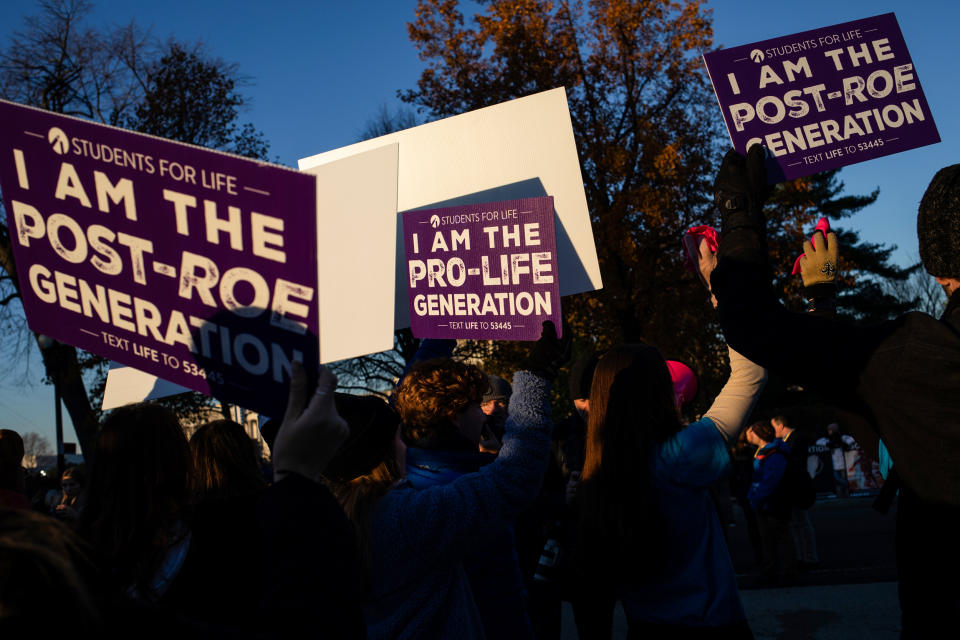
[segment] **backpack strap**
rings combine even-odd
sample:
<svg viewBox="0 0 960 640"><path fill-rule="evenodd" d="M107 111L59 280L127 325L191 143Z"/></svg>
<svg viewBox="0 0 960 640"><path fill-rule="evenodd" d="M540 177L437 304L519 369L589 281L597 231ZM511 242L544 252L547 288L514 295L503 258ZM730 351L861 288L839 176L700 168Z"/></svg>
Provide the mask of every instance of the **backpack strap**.
<svg viewBox="0 0 960 640"><path fill-rule="evenodd" d="M893 499L902 483L895 467L891 467L887 477L872 505L875 510L885 515L889 512Z"/></svg>

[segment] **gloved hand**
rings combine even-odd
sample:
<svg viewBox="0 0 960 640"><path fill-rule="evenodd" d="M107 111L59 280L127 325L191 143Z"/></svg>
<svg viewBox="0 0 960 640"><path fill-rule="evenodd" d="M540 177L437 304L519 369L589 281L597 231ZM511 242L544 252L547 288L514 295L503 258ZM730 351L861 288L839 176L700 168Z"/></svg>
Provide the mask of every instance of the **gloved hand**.
<svg viewBox="0 0 960 640"><path fill-rule="evenodd" d="M763 207L771 188L766 184L765 150L761 145L756 144L749 149L746 157L732 149L725 156L714 182L714 202L721 215L721 236L724 240L730 233L740 229L745 229L757 233L750 240L751 247L741 247L738 241L721 250L723 255L746 248L761 249L765 252L764 246L766 221L763 212Z"/></svg>
<svg viewBox="0 0 960 640"><path fill-rule="evenodd" d="M799 267L805 288L820 284L831 284L835 283L838 268L839 248L836 234L830 230L825 237L821 230L816 230L810 240L804 242L804 253L799 259Z"/></svg>
<svg viewBox="0 0 960 640"><path fill-rule="evenodd" d="M832 315L836 308L837 287L836 282L839 254L839 245L836 234L830 231L829 221L821 217L811 238L804 241L804 253L796 260L792 274L801 273L804 286L804 297L807 302L807 311L821 315Z"/></svg>
<svg viewBox="0 0 960 640"><path fill-rule="evenodd" d="M533 347L530 353L521 366L521 370L529 371L549 380L554 380L560 368L570 357L572 349L572 333L565 322L562 340L557 337L555 325L552 321L545 321L543 325L542 334Z"/></svg>
<svg viewBox="0 0 960 640"><path fill-rule="evenodd" d="M295 473L315 481L320 481L320 477L330 460L349 435L349 428L346 422L337 412L334 401L337 378L329 369L321 366L315 392L308 396L307 377L302 364L294 360L291 364L291 377L289 397L285 414L275 440L272 453L275 481L279 481L288 474Z"/></svg>

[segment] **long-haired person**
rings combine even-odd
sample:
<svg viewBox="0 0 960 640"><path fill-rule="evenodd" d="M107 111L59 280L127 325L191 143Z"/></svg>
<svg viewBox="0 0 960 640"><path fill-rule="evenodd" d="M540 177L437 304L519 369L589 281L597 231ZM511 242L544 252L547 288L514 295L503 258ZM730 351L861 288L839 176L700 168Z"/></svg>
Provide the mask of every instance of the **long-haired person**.
<svg viewBox="0 0 960 640"><path fill-rule="evenodd" d="M260 549L264 546L256 512L257 502L268 486L260 468L254 442L247 435L241 425L229 420L216 420L203 425L194 433L189 442L192 463L191 490L190 546L181 571L163 600L164 605L192 619L219 627L250 627L257 607L264 578Z"/></svg>
<svg viewBox="0 0 960 640"><path fill-rule="evenodd" d="M734 571L720 523L707 489L729 471L728 445L735 441L765 381L765 371L731 350L731 377L704 417L686 426L681 422L668 367L658 350L642 343L617 346L602 357L596 368L591 389L585 464L578 495L580 522L578 565L587 585L595 590L596 635L609 637L609 616L617 597L622 600L632 638L669 634L673 637L752 637L738 594Z"/></svg>
<svg viewBox="0 0 960 640"><path fill-rule="evenodd" d="M52 515L66 522L72 526L75 526L86 504L87 497L86 482L86 474L83 467L73 466L64 470L61 479L62 492L58 502L52 510Z"/></svg>
<svg viewBox="0 0 960 640"><path fill-rule="evenodd" d="M192 484L196 501L256 495L266 487L266 481L261 470L256 444L246 433L241 424L228 420L216 420L202 425L192 436L189 443L194 467Z"/></svg>
<svg viewBox="0 0 960 640"><path fill-rule="evenodd" d="M181 569L189 547L190 534L189 523L191 509L190 488L191 457L188 443L177 417L171 410L157 404L144 403L117 408L104 421L98 434L95 461L92 468L87 505L81 517L81 532L90 542L97 558L107 570L114 584L136 601L153 604L159 602Z"/></svg>

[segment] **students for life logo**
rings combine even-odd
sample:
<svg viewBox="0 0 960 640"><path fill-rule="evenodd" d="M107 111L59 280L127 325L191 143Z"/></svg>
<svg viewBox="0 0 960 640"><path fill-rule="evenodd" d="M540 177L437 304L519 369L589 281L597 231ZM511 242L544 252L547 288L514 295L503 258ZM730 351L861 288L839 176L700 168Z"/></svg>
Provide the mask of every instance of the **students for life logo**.
<svg viewBox="0 0 960 640"><path fill-rule="evenodd" d="M762 50L758 49L753 49L750 53L750 59L756 63L760 63L764 60L765 56Z"/></svg>
<svg viewBox="0 0 960 640"><path fill-rule="evenodd" d="M48 132L48 141L52 146L53 150L59 155L65 155L69 150L70 145L68 137L63 130L57 127L52 127Z"/></svg>
<svg viewBox="0 0 960 640"><path fill-rule="evenodd" d="M433 228L438 228L440 224L440 219L438 215L434 214L435 215L432 215L430 219L430 223Z"/></svg>

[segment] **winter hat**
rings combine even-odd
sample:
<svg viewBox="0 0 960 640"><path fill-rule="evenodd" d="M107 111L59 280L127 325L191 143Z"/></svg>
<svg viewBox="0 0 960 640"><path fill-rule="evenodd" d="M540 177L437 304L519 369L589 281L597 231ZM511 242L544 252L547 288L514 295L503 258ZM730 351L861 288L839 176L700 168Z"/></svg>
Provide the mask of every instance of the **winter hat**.
<svg viewBox="0 0 960 640"><path fill-rule="evenodd" d="M489 387L482 397L481 402L484 403L493 400L501 399L508 400L512 394L512 387L507 381L500 377L495 375L488 375Z"/></svg>
<svg viewBox="0 0 960 640"><path fill-rule="evenodd" d="M673 360L666 361L673 385L676 404L681 407L691 402L696 395L698 388L697 376L691 368L682 362Z"/></svg>
<svg viewBox="0 0 960 640"><path fill-rule="evenodd" d="M919 207L917 221L917 230L921 260L927 272L936 277L960 277L960 163L940 169L936 174L924 194Z"/></svg>
<svg viewBox="0 0 960 640"><path fill-rule="evenodd" d="M329 463L323 474L329 480L336 482L347 482L370 472L384 460L393 445L400 422L399 415L382 400L374 396L358 396L349 394L335 393L335 403L337 412L348 423L350 434Z"/></svg>

